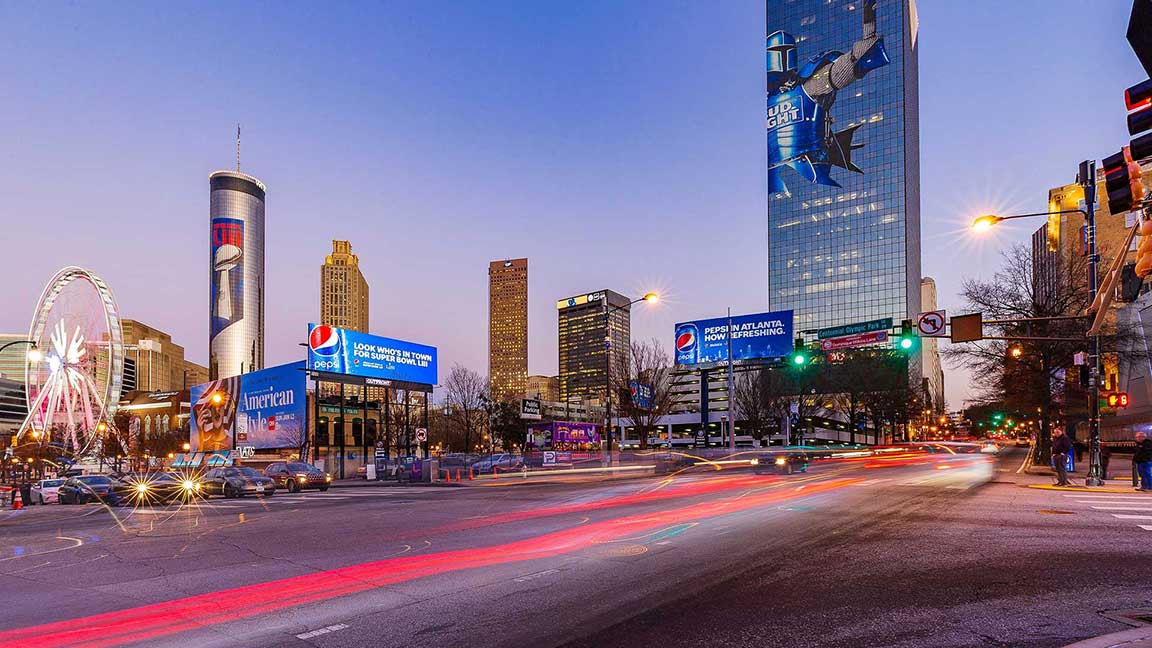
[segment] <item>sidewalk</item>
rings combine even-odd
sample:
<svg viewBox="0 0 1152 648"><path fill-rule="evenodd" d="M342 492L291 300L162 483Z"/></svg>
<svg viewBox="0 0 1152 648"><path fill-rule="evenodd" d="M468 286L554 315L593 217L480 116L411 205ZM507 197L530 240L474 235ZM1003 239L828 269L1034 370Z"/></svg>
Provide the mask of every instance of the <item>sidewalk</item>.
<svg viewBox="0 0 1152 648"><path fill-rule="evenodd" d="M1085 487L1087 460L1077 463L1078 470L1069 473L1069 479L1074 485L1066 487L1054 486L1055 472L1050 466L1025 465L1017 475L1017 482L1026 487L1048 490L1108 493L1139 493L1132 485L1131 474L1131 459L1127 456L1113 456L1109 464L1108 477L1104 486Z"/></svg>
<svg viewBox="0 0 1152 648"><path fill-rule="evenodd" d="M1066 648L1152 648L1152 626L1145 626L1084 640L1064 647Z"/></svg>

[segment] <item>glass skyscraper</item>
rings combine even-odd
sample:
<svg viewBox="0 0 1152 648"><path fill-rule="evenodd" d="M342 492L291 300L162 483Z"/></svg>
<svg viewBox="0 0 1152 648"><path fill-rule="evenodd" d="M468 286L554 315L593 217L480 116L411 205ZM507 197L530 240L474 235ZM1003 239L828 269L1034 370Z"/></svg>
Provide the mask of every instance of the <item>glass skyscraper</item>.
<svg viewBox="0 0 1152 648"><path fill-rule="evenodd" d="M914 0L767 0L767 97L769 261L769 305L772 310L794 309L797 332L890 317L896 324L919 313L921 284L916 13Z"/></svg>
<svg viewBox="0 0 1152 648"><path fill-rule="evenodd" d="M218 171L210 174L210 254L209 375L211 381L262 369L264 365L264 286L265 185L254 177L231 171Z"/></svg>

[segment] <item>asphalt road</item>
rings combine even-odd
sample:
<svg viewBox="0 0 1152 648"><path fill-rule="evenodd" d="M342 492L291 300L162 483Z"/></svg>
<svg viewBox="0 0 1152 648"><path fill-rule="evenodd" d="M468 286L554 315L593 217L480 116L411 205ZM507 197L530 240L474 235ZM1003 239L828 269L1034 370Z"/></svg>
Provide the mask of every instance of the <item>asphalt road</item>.
<svg viewBox="0 0 1152 648"><path fill-rule="evenodd" d="M515 485L512 479L468 488L382 487L210 502L200 506L131 510L59 506L37 507L0 517L0 646L639 646L1055 646L1127 627L1102 615L1102 611L1152 606L1152 499L1138 494L1095 497L1030 489L1011 483L1021 456L1012 453L991 463L981 457L928 456L819 463L807 475L755 476L746 470L586 484Z"/></svg>

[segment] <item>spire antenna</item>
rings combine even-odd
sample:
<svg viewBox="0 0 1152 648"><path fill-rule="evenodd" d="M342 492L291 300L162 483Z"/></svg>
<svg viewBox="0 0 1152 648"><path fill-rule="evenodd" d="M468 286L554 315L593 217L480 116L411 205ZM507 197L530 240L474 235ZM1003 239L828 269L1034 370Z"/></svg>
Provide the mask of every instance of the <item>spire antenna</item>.
<svg viewBox="0 0 1152 648"><path fill-rule="evenodd" d="M237 172L240 172L240 150L241 128L239 122L237 126L236 147L236 168Z"/></svg>

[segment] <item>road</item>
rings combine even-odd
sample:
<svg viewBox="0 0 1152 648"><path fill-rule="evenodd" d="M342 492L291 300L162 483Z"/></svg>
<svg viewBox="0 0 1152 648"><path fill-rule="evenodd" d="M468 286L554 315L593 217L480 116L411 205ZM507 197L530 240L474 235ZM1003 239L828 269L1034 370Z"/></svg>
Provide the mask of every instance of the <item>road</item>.
<svg viewBox="0 0 1152 648"><path fill-rule="evenodd" d="M50 506L5 513L0 522L0 647L69 646L637 646L1054 646L1127 627L1099 613L1152 605L1152 560L1148 559L1152 522L1120 515L1152 516L1152 499L1139 495L1090 496L1024 488L1013 482L1021 455L1010 453L993 461L979 456L922 455L815 463L807 475L759 476L739 470L596 483L520 485L509 479L466 488L367 487L254 500L212 500L200 506L131 510Z"/></svg>

